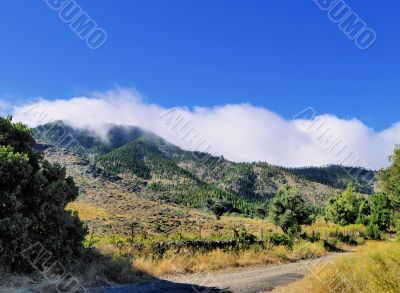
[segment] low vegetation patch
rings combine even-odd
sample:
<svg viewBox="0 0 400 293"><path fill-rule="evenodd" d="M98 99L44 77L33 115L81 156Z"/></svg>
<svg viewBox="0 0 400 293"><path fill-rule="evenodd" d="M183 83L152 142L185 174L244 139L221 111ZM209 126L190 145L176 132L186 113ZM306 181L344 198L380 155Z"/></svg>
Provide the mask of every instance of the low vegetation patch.
<svg viewBox="0 0 400 293"><path fill-rule="evenodd" d="M207 253L197 253L193 255L176 254L172 251L168 252L162 259L154 259L143 257L133 260L134 267L151 275L158 276L169 274L203 272L238 267L257 265L277 264L277 263L298 261L303 259L321 257L327 253L321 242L315 243L303 242L299 242L292 248L283 245L275 246L271 246L267 248L260 245L255 245L244 251L230 251L222 249L217 249Z"/></svg>

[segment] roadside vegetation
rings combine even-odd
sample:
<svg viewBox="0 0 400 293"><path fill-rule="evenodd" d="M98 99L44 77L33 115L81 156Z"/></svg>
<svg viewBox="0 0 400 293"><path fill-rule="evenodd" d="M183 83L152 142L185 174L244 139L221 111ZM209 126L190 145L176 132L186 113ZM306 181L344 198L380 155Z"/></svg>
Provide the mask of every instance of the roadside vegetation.
<svg viewBox="0 0 400 293"><path fill-rule="evenodd" d="M210 235L200 240L197 235L183 235L177 234L168 238L156 237L144 238L140 236L133 238L116 236L100 238L95 238L92 242L98 251L115 259L128 259L133 267L150 275L157 276L168 274L203 272L252 265L264 265L291 262L323 256L330 252L339 252L348 250L365 242L365 225L352 225L343 227L332 224L327 224L321 219L316 226L303 226L304 232L295 237L291 235L287 235L282 232L272 232L266 231L263 236L252 234L241 228L233 228L233 234ZM87 240L86 245L90 245Z"/></svg>
<svg viewBox="0 0 400 293"><path fill-rule="evenodd" d="M317 267L308 275L304 279L273 291L277 293L281 292L290 293L304 293L308 292L323 293L327 292L338 293L345 292L354 293L358 292L375 293L400 292L400 242L369 242L365 245L357 248L356 253L341 258L321 267Z"/></svg>

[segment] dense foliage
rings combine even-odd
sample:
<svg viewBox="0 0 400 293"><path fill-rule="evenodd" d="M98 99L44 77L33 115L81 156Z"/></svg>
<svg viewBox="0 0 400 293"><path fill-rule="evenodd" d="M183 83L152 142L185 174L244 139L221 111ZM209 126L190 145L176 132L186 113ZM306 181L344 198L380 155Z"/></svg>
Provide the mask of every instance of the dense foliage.
<svg viewBox="0 0 400 293"><path fill-rule="evenodd" d="M389 203L383 204L387 210L390 203L392 212L391 225L394 225L397 232L398 237L400 240L400 146L397 146L393 154L390 158L392 164L387 168L381 170L378 174L378 178L380 186L383 192L387 195ZM387 219L386 215L384 218Z"/></svg>
<svg viewBox="0 0 400 293"><path fill-rule="evenodd" d="M31 130L19 123L13 124L10 117L0 119L0 264L11 267L11 269L28 271L32 269L20 253L32 245L39 243L47 251L51 252L54 259L66 264L81 254L82 243L86 234L86 229L76 214L65 210L67 203L74 200L78 195L78 190L72 178L66 178L65 169L57 165L53 165L42 159L42 156L34 151L35 141L32 136Z"/></svg>
<svg viewBox="0 0 400 293"><path fill-rule="evenodd" d="M135 141L118 148L111 152L103 156L99 159L99 163L107 170L114 173L131 173L136 175L141 178L148 179L150 178L150 170L142 159L146 154L146 149L143 143L137 142Z"/></svg>
<svg viewBox="0 0 400 293"><path fill-rule="evenodd" d="M397 211L400 211L400 146L397 146L393 154L390 158L391 166L386 169L381 170L378 175L378 179L383 192L387 193Z"/></svg>
<svg viewBox="0 0 400 293"><path fill-rule="evenodd" d="M371 197L372 204L371 207L371 212L370 221L372 225L376 225L380 231L388 231L391 227L393 223L393 210L392 203L390 199L386 193L377 193Z"/></svg>
<svg viewBox="0 0 400 293"><path fill-rule="evenodd" d="M325 213L326 219L332 222L343 226L356 223L361 223L365 224L368 221L367 217L370 212L370 206L368 200L365 198L357 195L356 192L355 187L353 183L349 183L349 184L345 191L340 195L331 197L326 208L326 212Z"/></svg>
<svg viewBox="0 0 400 293"><path fill-rule="evenodd" d="M395 228L399 234L400 230L400 215L400 149L398 146L390 158L392 164L387 168L381 170L378 174L378 178L381 191L366 198L357 194L354 184L350 183L345 191L341 195L337 196L331 197L325 211L326 219L330 221L341 225L345 225L357 223L367 224L367 236L373 239L380 239L380 231L393 231Z"/></svg>

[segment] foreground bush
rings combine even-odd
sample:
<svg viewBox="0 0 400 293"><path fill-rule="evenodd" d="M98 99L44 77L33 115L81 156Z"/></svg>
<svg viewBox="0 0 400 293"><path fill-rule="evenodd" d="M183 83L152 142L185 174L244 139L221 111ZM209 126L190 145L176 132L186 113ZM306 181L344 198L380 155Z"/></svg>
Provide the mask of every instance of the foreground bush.
<svg viewBox="0 0 400 293"><path fill-rule="evenodd" d="M39 266L38 261L45 262L49 258L47 265L59 261L65 266L82 254L82 243L86 234L86 229L76 214L65 210L67 203L74 200L78 195L78 190L72 178L66 178L65 169L57 165L53 165L42 159L41 155L34 151L35 141L32 136L31 130L19 123L13 124L10 117L5 119L0 117L0 266L9 268L13 271L21 271L28 272L33 270L32 264Z"/></svg>

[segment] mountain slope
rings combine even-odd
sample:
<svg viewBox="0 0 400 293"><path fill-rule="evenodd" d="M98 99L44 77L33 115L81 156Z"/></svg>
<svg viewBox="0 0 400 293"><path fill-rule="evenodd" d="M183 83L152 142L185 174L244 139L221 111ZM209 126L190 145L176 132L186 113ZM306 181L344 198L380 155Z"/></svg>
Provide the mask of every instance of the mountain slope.
<svg viewBox="0 0 400 293"><path fill-rule="evenodd" d="M35 138L43 143L60 146L90 159L93 163L113 174L132 182L139 182L145 189L180 205L201 208L205 208L210 201L226 201L232 204L237 212L251 216L257 216L259 210L263 208L268 200L273 197L281 186L288 184L298 189L304 196L314 203L323 204L331 196L338 193L344 187L350 176L336 167L327 168L291 169L274 166L264 163L237 163L231 162L221 157L214 157L204 153L184 151L152 133L146 131L136 127L130 127L107 125L108 130L104 138L100 138L90 131L75 129L60 121L35 128Z"/></svg>

